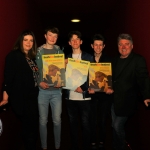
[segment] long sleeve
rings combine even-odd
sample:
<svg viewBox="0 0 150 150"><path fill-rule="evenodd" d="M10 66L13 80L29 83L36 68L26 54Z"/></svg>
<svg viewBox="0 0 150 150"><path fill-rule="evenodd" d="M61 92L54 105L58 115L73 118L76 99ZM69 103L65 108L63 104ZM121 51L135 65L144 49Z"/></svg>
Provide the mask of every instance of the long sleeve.
<svg viewBox="0 0 150 150"><path fill-rule="evenodd" d="M7 92L8 96L10 94L11 90L11 89L13 85L14 80L12 79L14 79L17 67L17 63L16 59L14 55L14 53L9 53L6 57L5 61L4 74L4 80L2 90Z"/></svg>

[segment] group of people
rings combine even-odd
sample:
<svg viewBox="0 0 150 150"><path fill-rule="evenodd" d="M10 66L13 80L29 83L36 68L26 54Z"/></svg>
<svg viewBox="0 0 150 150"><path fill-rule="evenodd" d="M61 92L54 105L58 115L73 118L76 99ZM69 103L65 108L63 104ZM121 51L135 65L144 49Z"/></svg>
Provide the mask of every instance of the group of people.
<svg viewBox="0 0 150 150"><path fill-rule="evenodd" d="M108 57L103 51L105 45L103 36L99 34L95 34L93 37L91 46L93 50L93 55L89 54L81 49L82 39L80 31L72 31L68 34L69 44L72 48L72 52L66 56L65 61L67 64L67 59L70 58L88 61L96 63L103 62L112 62L112 88L108 88L106 92L96 92L92 89L89 88L88 77L86 82L74 90L65 89L66 105L70 124L71 146L71 150L79 150L78 137L78 115L81 119L83 143L83 150L97 149L101 150L104 149L106 131L105 126L108 113L111 112L113 133L113 144L112 146L114 150L125 150L126 148L124 127L128 117L132 115L136 108L138 92L140 91L145 105L148 106L150 99L150 81L145 60L142 56L137 54L132 51L133 47L133 42L132 37L128 34L120 34L118 38L118 49L120 55L114 58ZM49 105L50 105L52 113L53 129L54 133L55 149L60 150L61 146L61 124L62 102L62 87L57 85L50 86L46 79L43 78L43 66L42 55L53 54L63 54L63 51L56 44L59 34L59 30L55 27L48 27L45 31L46 44L42 45L37 49L35 37L32 31L26 30L22 32L17 40L13 49L6 57L4 72L4 80L2 88L3 94L3 98L0 104L0 106L7 104L9 99L13 110L18 117L22 122L22 134L25 150L36 150L36 144L38 136L40 132L41 146L42 150L47 150L47 128ZM98 139L97 139L97 131L98 133Z"/></svg>

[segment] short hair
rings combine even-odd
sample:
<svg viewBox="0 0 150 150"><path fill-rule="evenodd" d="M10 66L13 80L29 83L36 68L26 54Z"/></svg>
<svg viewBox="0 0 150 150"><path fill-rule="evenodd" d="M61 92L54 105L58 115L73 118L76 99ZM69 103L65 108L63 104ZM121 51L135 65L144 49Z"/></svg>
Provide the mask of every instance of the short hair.
<svg viewBox="0 0 150 150"><path fill-rule="evenodd" d="M45 30L45 34L47 34L47 32L51 32L56 34L59 35L59 29L56 27L48 26Z"/></svg>
<svg viewBox="0 0 150 150"><path fill-rule="evenodd" d="M103 41L104 44L105 40L104 37L100 34L95 34L92 38L91 40L92 44L93 44L95 40L98 40Z"/></svg>
<svg viewBox="0 0 150 150"><path fill-rule="evenodd" d="M123 39L129 40L133 45L133 42L132 37L128 34L123 33L119 35L118 38L118 44L120 40Z"/></svg>
<svg viewBox="0 0 150 150"><path fill-rule="evenodd" d="M37 53L37 46L35 36L33 32L29 30L26 30L22 31L22 32L17 39L14 45L13 50L20 50L21 51L31 59L35 58ZM24 36L28 36L26 35L31 35L33 38L33 45L31 49L28 53L28 54L25 53L23 48L23 44Z"/></svg>
<svg viewBox="0 0 150 150"><path fill-rule="evenodd" d="M74 35L78 35L76 36L80 39L82 39L82 35L81 32L77 31L73 31L69 32L68 36L69 42L70 40L73 36Z"/></svg>
<svg viewBox="0 0 150 150"><path fill-rule="evenodd" d="M56 70L55 69L59 71L61 69L55 65L52 64L48 66L48 72L52 71Z"/></svg>
<svg viewBox="0 0 150 150"><path fill-rule="evenodd" d="M96 72L95 73L95 78L96 76L101 77L102 76L107 77L107 75L102 72L98 71Z"/></svg>

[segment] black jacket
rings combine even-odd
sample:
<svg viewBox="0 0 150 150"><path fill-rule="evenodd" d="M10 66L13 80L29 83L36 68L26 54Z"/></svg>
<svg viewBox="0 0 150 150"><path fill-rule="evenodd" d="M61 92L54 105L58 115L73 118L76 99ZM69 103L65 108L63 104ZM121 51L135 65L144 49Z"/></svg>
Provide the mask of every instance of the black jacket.
<svg viewBox="0 0 150 150"><path fill-rule="evenodd" d="M33 76L33 72L28 63L26 60L25 56L21 51L17 50L15 51L11 51L6 57L5 61L4 76L4 80L2 90L7 92L12 107L17 114L21 114L23 108L25 103L24 104L24 99L25 97L33 92L38 91L38 87L35 88L35 84Z"/></svg>
<svg viewBox="0 0 150 150"><path fill-rule="evenodd" d="M137 105L138 92L140 92L142 96L143 100L150 98L150 81L146 64L145 59L141 56L132 52L131 53L126 59L125 57L124 63L120 64L118 62L120 58L118 57L114 59L112 65L113 75L113 79L114 99L114 108L116 115L121 116L128 116L134 113L135 110L137 106L136 103ZM120 65L119 66L119 67L116 66Z"/></svg>

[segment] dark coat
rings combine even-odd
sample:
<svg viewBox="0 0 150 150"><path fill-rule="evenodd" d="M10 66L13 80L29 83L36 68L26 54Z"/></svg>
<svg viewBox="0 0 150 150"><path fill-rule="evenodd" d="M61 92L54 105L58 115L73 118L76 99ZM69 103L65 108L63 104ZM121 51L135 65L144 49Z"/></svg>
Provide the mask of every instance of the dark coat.
<svg viewBox="0 0 150 150"><path fill-rule="evenodd" d="M11 51L6 57L5 61L4 76L4 81L2 90L7 92L8 96L9 96L9 100L11 104L13 109L17 114L21 114L23 109L23 106L24 108L26 103L25 101L25 97L29 97L27 96L29 95L36 92L38 97L38 87L35 88L35 84L33 76L33 72L28 63L26 60L25 56L21 51L17 50L15 51Z"/></svg>
<svg viewBox="0 0 150 150"><path fill-rule="evenodd" d="M134 113L135 110L137 106L136 104L137 104L138 93L140 92L142 96L143 100L150 98L150 81L147 68L145 59L140 55L133 53L135 52L130 52L132 53L126 58L125 57L125 61L117 70L117 65L118 61L120 58L118 57L114 59L112 65L113 75L113 79L114 99L114 109L117 116L128 116Z"/></svg>

